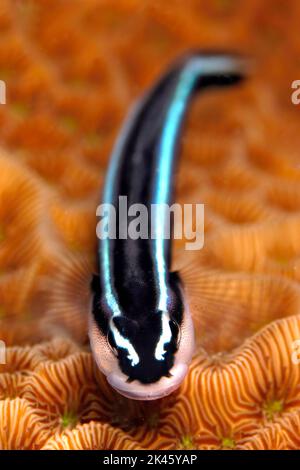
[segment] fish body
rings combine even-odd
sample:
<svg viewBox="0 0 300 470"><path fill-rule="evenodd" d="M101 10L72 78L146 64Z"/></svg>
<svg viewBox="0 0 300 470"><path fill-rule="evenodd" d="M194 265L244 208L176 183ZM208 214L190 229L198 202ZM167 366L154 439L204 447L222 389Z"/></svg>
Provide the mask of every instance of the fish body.
<svg viewBox="0 0 300 470"><path fill-rule="evenodd" d="M157 399L170 393L179 386L187 372L194 348L194 333L192 320L180 275L170 271L172 241L165 237L164 228L168 222L166 207L170 207L174 200L174 185L178 151L182 126L191 99L196 90L200 92L209 87L228 85L238 82L242 77L242 62L239 57L222 54L208 54L193 52L176 61L148 92L135 105L125 122L112 154L103 191L102 207L115 207L114 220L117 224L115 236L100 236L98 247L99 275L94 275L92 283L93 300L89 324L89 333L92 350L97 363L111 385L122 394L130 398L144 400ZM125 203L133 215L138 214L141 207L146 208L149 219L148 235L133 238L128 235L128 220L120 219L120 203Z"/></svg>

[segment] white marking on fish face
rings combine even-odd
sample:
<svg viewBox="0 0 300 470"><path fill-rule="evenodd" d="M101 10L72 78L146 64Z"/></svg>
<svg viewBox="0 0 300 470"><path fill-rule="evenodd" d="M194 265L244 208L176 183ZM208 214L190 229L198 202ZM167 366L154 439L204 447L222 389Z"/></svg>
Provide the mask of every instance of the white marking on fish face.
<svg viewBox="0 0 300 470"><path fill-rule="evenodd" d="M114 324L112 319L110 322L110 329L117 347L127 350L128 354L127 357L130 362L131 360L131 366L136 366L140 361L139 357L135 349L132 345L128 339L121 335L121 334Z"/></svg>
<svg viewBox="0 0 300 470"><path fill-rule="evenodd" d="M163 311L161 315L162 327L162 329L160 337L155 350L155 358L160 361L164 360L164 356L166 352L164 346L171 341L172 335L172 334L169 322L170 322L170 317L168 313L168 312Z"/></svg>

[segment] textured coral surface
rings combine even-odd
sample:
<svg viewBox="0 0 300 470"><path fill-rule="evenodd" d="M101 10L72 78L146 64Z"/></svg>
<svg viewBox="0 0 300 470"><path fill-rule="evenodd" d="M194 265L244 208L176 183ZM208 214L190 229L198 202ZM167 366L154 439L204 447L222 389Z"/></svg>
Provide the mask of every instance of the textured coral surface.
<svg viewBox="0 0 300 470"><path fill-rule="evenodd" d="M0 366L0 449L291 449L300 448L300 370L293 348L300 337L300 156L299 107L291 105L291 82L300 77L299 0L188 0L184 1L122 0L0 0L0 78L7 84L7 105L0 105L0 339L7 344L6 364ZM182 138L182 155L178 181L179 202L205 202L205 247L199 252L185 252L183 242L175 241L174 262L185 280L197 332L197 349L188 377L177 392L159 402L141 403L128 400L114 392L94 365L87 341L86 316L89 303L88 282L95 260L95 212L110 151L121 122L134 98L140 94L176 55L191 47L233 49L253 56L253 74L247 83L233 89L210 92L194 100Z"/></svg>

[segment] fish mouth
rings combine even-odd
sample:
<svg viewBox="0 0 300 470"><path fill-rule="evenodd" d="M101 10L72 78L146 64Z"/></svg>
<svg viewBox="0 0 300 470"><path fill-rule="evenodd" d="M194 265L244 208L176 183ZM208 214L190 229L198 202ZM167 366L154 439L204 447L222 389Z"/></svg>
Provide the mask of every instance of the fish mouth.
<svg viewBox="0 0 300 470"><path fill-rule="evenodd" d="M162 377L158 382L147 384L142 384L137 381L128 382L127 376L119 372L113 372L107 376L107 380L112 387L119 393L127 398L146 401L155 400L168 395L174 391L180 386L188 371L188 366L184 364L176 364L170 371L170 377Z"/></svg>

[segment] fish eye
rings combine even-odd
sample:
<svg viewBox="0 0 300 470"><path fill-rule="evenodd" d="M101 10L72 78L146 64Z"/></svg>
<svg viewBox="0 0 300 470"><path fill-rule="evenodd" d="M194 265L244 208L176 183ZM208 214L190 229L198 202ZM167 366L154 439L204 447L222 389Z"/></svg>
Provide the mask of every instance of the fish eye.
<svg viewBox="0 0 300 470"><path fill-rule="evenodd" d="M176 342L176 346L179 347L180 342L181 338L181 330L179 325L176 320L172 318L170 321L171 325L171 330L173 335L177 334Z"/></svg>
<svg viewBox="0 0 300 470"><path fill-rule="evenodd" d="M113 353L115 357L118 357L118 352L116 346L112 343L114 343L112 335L113 334L109 331L107 334L107 342L110 349L112 353Z"/></svg>

